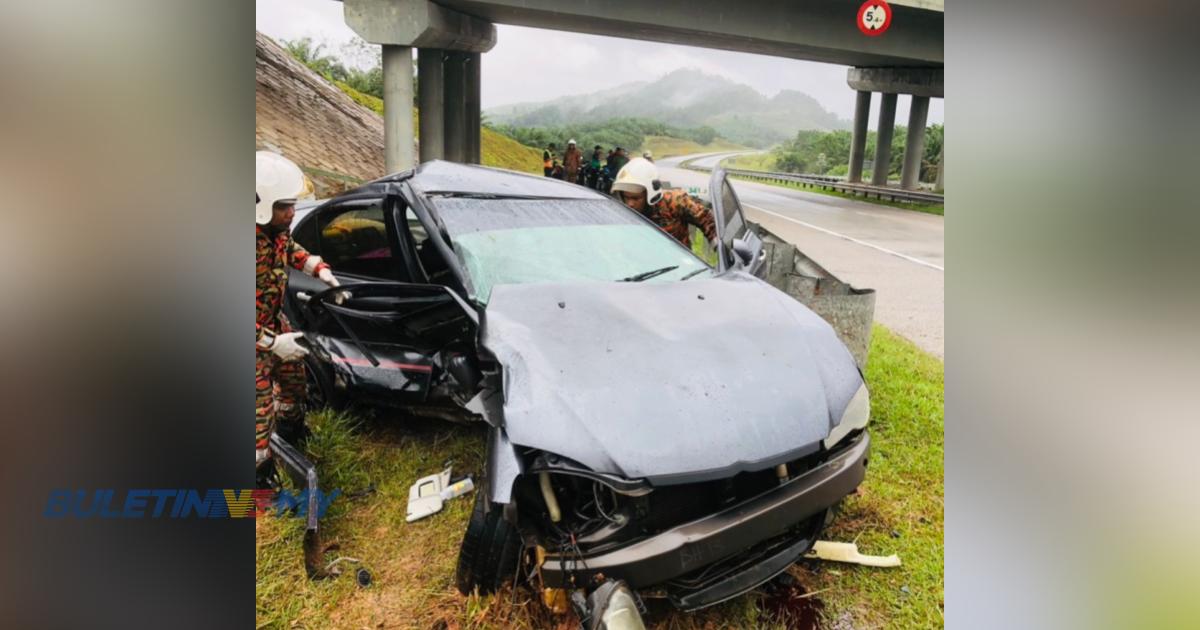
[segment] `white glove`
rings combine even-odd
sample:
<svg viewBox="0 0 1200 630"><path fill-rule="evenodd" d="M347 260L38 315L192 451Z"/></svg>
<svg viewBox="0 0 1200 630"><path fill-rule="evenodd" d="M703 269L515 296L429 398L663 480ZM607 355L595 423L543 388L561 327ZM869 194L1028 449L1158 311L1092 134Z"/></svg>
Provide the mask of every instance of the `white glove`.
<svg viewBox="0 0 1200 630"><path fill-rule="evenodd" d="M318 279L325 283L331 288L341 287L340 283L328 268L323 268L317 275ZM334 294L334 302L339 305L343 304L345 300L350 299L350 293L347 291L341 291Z"/></svg>
<svg viewBox="0 0 1200 630"><path fill-rule="evenodd" d="M256 468L260 466L270 458L270 454L269 449L265 448L260 449L256 449Z"/></svg>
<svg viewBox="0 0 1200 630"><path fill-rule="evenodd" d="M304 337L304 333L300 332L290 332L281 334L276 337L274 342L268 349L285 362L295 361L301 359L308 354L308 350L297 342Z"/></svg>

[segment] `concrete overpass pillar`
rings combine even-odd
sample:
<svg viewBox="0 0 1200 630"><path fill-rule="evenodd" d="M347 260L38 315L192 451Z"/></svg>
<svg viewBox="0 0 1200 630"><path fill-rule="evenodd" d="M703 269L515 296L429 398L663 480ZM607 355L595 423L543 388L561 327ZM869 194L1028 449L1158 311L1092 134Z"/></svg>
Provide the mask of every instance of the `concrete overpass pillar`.
<svg viewBox="0 0 1200 630"><path fill-rule="evenodd" d="M466 100L465 63L466 57L462 52L448 51L445 60L444 110L445 114L444 126L445 156L447 160L463 163L467 161L466 148Z"/></svg>
<svg viewBox="0 0 1200 630"><path fill-rule="evenodd" d="M911 96L911 102L904 157L901 174L901 187L907 190L915 190L918 186L921 163L924 152L924 134L929 104L929 97L919 96Z"/></svg>
<svg viewBox="0 0 1200 630"><path fill-rule="evenodd" d="M852 137L848 169L848 181L852 183L861 182L863 162L865 151L871 96L871 91L857 91Z"/></svg>
<svg viewBox="0 0 1200 630"><path fill-rule="evenodd" d="M893 135L897 94L893 93L883 93L881 99L874 164L871 184L878 186L886 186L890 167L891 147Z"/></svg>
<svg viewBox="0 0 1200 630"><path fill-rule="evenodd" d="M343 14L347 25L364 40L384 47L383 61L385 110L385 165L389 172L410 168L414 164L412 105L412 47L427 50L486 52L495 45L496 33L491 22L447 8L428 0L343 0ZM443 158L465 162L466 139L463 54L457 53L442 59L443 96L441 110ZM429 109L422 115L423 120L438 107L423 100L421 104ZM427 141L437 133L424 126L422 136ZM423 82L438 72L423 73ZM430 155L430 149L422 148L422 156ZM422 63L433 63L422 55Z"/></svg>
<svg viewBox="0 0 1200 630"><path fill-rule="evenodd" d="M408 46L392 45L383 45L382 58L385 136L385 169L390 174L409 169L415 166L413 140L412 48Z"/></svg>
<svg viewBox="0 0 1200 630"><path fill-rule="evenodd" d="M944 157L945 137L943 136L942 144L939 153L938 173L936 180L935 188L938 192L944 191Z"/></svg>
<svg viewBox="0 0 1200 630"><path fill-rule="evenodd" d="M436 159L444 159L445 154L444 135L444 77L443 50L433 48L421 48L418 55L419 140L420 161L425 162Z"/></svg>
<svg viewBox="0 0 1200 630"><path fill-rule="evenodd" d="M481 54L477 52L466 53L466 70L465 74L466 90L465 114L466 118L466 151L465 162L477 164L481 163Z"/></svg>

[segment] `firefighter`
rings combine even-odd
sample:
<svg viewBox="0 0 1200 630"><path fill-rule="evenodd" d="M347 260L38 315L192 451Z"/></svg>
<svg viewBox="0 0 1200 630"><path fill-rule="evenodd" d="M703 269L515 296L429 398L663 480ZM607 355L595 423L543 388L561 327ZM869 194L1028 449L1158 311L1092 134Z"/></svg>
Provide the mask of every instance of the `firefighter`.
<svg viewBox="0 0 1200 630"><path fill-rule="evenodd" d="M311 255L291 238L290 227L298 198L311 197L312 186L296 164L275 153L259 150L256 154L256 366L255 415L256 469L260 485L266 477L270 465L269 435L277 426L287 429L294 435L302 433L306 384L303 358L308 352L300 343L303 333L293 332L282 310L290 267L316 277L332 288L340 285L328 266L319 256Z"/></svg>
<svg viewBox="0 0 1200 630"><path fill-rule="evenodd" d="M582 163L582 154L577 147L575 139L571 139L568 143L567 148L563 156L564 179L569 182L573 183L577 183L578 174Z"/></svg>
<svg viewBox="0 0 1200 630"><path fill-rule="evenodd" d="M684 245L690 247L689 224L698 227L710 243L716 243L717 239L712 212L703 201L691 196L681 189L662 189L656 166L644 158L635 158L627 163L619 172L612 186L612 190L625 205L637 211L654 222Z"/></svg>

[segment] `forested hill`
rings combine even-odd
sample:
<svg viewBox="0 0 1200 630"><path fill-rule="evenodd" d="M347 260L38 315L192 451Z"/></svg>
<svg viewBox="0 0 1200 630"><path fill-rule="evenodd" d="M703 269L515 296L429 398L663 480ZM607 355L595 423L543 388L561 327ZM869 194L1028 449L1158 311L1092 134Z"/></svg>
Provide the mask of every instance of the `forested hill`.
<svg viewBox="0 0 1200 630"><path fill-rule="evenodd" d="M633 82L588 94L563 97L546 102L505 105L485 110L486 117L493 124L520 127L556 127L593 123L615 118L653 119L675 127L689 128L709 126L720 136L741 144L763 147L792 138L800 130L826 130L849 129L849 122L824 109L813 97L798 91L784 90L772 97L765 96L746 85L693 69L679 69L653 82Z"/></svg>

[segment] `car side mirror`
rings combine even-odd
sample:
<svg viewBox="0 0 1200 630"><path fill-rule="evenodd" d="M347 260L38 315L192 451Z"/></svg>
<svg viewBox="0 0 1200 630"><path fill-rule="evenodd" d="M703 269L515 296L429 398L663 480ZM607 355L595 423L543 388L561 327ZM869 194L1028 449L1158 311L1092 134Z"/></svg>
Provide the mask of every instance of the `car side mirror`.
<svg viewBox="0 0 1200 630"><path fill-rule="evenodd" d="M741 261L745 265L750 265L753 261L755 253L752 244L747 240L740 238L735 238L732 243L732 249L735 254Z"/></svg>

